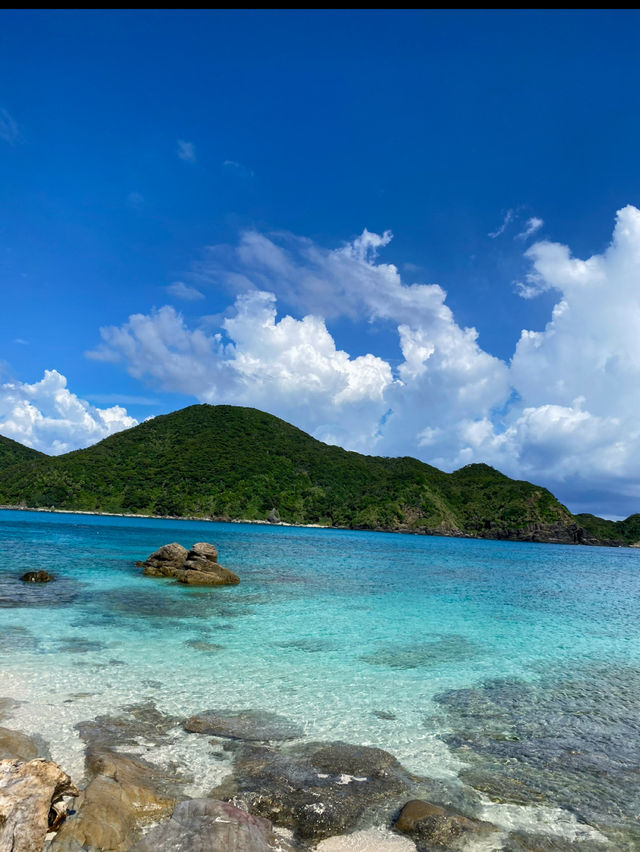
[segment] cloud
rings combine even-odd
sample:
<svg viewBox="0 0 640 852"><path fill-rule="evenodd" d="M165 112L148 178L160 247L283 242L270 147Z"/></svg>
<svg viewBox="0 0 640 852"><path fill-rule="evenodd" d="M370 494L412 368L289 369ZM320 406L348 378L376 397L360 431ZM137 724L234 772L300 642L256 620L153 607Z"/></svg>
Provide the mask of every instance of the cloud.
<svg viewBox="0 0 640 852"><path fill-rule="evenodd" d="M516 235L515 239L525 240L534 234L542 228L544 224L544 220L535 216L528 219L523 230Z"/></svg>
<svg viewBox="0 0 640 852"><path fill-rule="evenodd" d="M178 140L178 147L177 154L180 159L187 162L195 163L196 159L195 146L193 143L182 140Z"/></svg>
<svg viewBox="0 0 640 852"><path fill-rule="evenodd" d="M261 291L251 291L237 297L233 312L222 322L222 333L210 334L202 329L190 329L181 315L168 305L145 315L134 315L122 326L101 329L103 343L88 355L95 359L114 362L123 361L132 377L146 379L159 388L193 394L202 402L251 405L274 413L326 438L350 440L352 446L364 449L371 443L385 409L384 391L393 381L389 364L371 354L354 358L337 348L323 321L312 314L297 320L288 315L277 321L274 295Z"/></svg>
<svg viewBox="0 0 640 852"><path fill-rule="evenodd" d="M508 209L503 220L502 224L494 232L490 232L488 235L490 238L495 239L503 234L507 228L514 218L514 209Z"/></svg>
<svg viewBox="0 0 640 852"><path fill-rule="evenodd" d="M20 140L20 131L17 123L7 110L0 108L0 139L6 142L10 145L14 145Z"/></svg>
<svg viewBox="0 0 640 852"><path fill-rule="evenodd" d="M177 281L165 287L168 293L175 298L187 301L197 301L205 298L204 294L197 289L188 285L181 281Z"/></svg>
<svg viewBox="0 0 640 852"><path fill-rule="evenodd" d="M0 385L0 434L43 452L56 455L93 444L111 434L136 425L137 421L128 415L125 408L118 406L103 409L94 407L68 390L66 378L55 370L45 370L43 379L33 384L10 382Z"/></svg>
<svg viewBox="0 0 640 852"><path fill-rule="evenodd" d="M476 460L492 464L508 474L548 486L574 508L605 512L597 499L615 499L618 512L640 510L640 288L640 211L630 206L619 211L613 239L606 251L584 260L573 257L567 246L543 240L534 244L523 255L531 267L522 285L531 296L546 290L559 295L544 331L523 330L509 364L482 349L475 329L460 327L446 301L446 293L438 284L406 283L394 265L381 262L378 256L391 242L391 233L364 233L336 249L327 249L295 235L244 232L235 246L209 246L193 275L202 284L226 285L234 295L228 311L190 326L172 306L130 317L124 324L102 329L102 341L91 357L123 363L130 374L158 388L191 394L201 401L252 405L269 411L322 438L354 449L388 455L414 455L449 471ZM355 357L337 347L325 320L340 317L396 330L401 360L393 365L373 352ZM278 308L284 304L290 309L279 317Z"/></svg>

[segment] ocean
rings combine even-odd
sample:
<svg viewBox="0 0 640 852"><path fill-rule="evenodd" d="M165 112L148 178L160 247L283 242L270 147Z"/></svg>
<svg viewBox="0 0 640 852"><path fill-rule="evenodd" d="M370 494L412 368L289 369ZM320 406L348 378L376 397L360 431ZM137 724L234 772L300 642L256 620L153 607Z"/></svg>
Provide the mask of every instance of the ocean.
<svg viewBox="0 0 640 852"><path fill-rule="evenodd" d="M388 749L410 770L480 799L483 816L506 831L516 828L587 844L610 840L610 849L640 849L640 630L640 551L260 525L78 515L4 510L0 512L0 698L16 699L2 725L42 737L54 759L77 781L83 777L84 746L75 725L135 703L153 701L160 711L182 718L210 708L266 711L283 715L301 727L305 740L338 740ZM238 587L190 588L144 576L135 563L172 540L187 546L205 540L218 546L220 562L241 576ZM192 776L190 795L204 795L230 770L222 754L212 761L209 741L186 733L178 725L170 742L138 744L148 760L187 767ZM57 579L46 585L21 584L18 577L27 570L49 570Z"/></svg>

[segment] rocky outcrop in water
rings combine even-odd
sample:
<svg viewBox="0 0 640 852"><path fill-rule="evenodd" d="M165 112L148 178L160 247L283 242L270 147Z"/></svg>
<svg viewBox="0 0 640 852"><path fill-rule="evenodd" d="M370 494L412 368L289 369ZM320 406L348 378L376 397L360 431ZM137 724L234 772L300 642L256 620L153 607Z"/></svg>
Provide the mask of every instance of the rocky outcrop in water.
<svg viewBox="0 0 640 852"><path fill-rule="evenodd" d="M47 583L54 580L54 576L44 570L39 570L37 571L33 571L27 572L20 577L20 580L24 582L37 583Z"/></svg>
<svg viewBox="0 0 640 852"><path fill-rule="evenodd" d="M143 572L145 576L175 578L178 582L188 585L209 585L213 586L234 585L240 582L239 577L233 572L220 565L217 560L218 556L217 547L205 542L195 543L189 551L178 543L171 543L160 548L148 557L145 561L138 564L145 568Z"/></svg>
<svg viewBox="0 0 640 852"><path fill-rule="evenodd" d="M211 852L216 849L222 852L295 852L295 847L273 832L272 824L266 819L254 816L228 803L211 799L197 799L183 802L178 805L169 821L152 829L130 852Z"/></svg>
<svg viewBox="0 0 640 852"><path fill-rule="evenodd" d="M66 808L64 801L65 797L77 797L79 792L67 774L55 763L39 759L26 762L9 759L0 761L0 850L11 852L42 852L47 832L63 819Z"/></svg>

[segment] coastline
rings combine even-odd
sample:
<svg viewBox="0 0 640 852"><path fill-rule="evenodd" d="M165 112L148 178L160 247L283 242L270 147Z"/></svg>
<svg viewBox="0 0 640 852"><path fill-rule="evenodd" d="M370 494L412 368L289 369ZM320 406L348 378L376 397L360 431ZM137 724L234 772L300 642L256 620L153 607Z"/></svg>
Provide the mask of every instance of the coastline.
<svg viewBox="0 0 640 852"><path fill-rule="evenodd" d="M457 530L445 530L413 529L400 527L393 529L377 527L351 527L308 523L308 524L269 520L220 517L157 515L137 513L121 513L49 507L29 507L22 505L0 505L0 510L107 517L137 518L158 520L189 521L215 523L249 524L270 527L282 527L388 533L473 540L505 541L542 544L576 545L621 548L633 548L640 549L640 542L626 544L622 542L606 541L602 542L584 535L584 530L576 526L568 528L552 525L534 524L532 529L505 532L495 535L477 535Z"/></svg>

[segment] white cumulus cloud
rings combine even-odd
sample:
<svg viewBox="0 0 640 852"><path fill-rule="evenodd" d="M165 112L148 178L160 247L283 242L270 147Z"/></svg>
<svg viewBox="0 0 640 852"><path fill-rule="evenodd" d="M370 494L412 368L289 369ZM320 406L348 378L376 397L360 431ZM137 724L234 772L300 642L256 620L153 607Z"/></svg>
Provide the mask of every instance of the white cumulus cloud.
<svg viewBox="0 0 640 852"><path fill-rule="evenodd" d="M510 363L493 356L479 345L476 329L460 327L446 301L446 293L438 284L406 283L395 265L381 262L378 256L391 241L391 233L364 233L333 251L291 234L243 233L237 245L209 247L193 274L200 287L226 285L236 296L215 331L204 321L191 327L172 306L129 317L125 324L102 329L102 342L91 357L123 362L130 374L161 388L191 394L203 402L253 405L271 412L320 437L355 449L389 455L410 454L449 470L473 461L489 462L512 476L529 479L551 488L573 508L607 511L607 500L619 515L640 509L640 211L630 205L619 212L611 245L604 252L585 259L575 258L567 246L547 241L536 242L524 253L530 267L523 286L529 299L541 291L557 292L557 301L544 331L523 330ZM337 346L325 321L340 317L396 330L400 360L391 362L372 352L355 357Z"/></svg>
<svg viewBox="0 0 640 852"><path fill-rule="evenodd" d="M20 382L7 382L0 385L0 434L43 452L56 455L93 444L111 434L137 425L137 421L128 415L125 408L117 405L107 408L98 408L79 398L67 388L66 378L55 370L45 370L43 379L32 384Z"/></svg>

